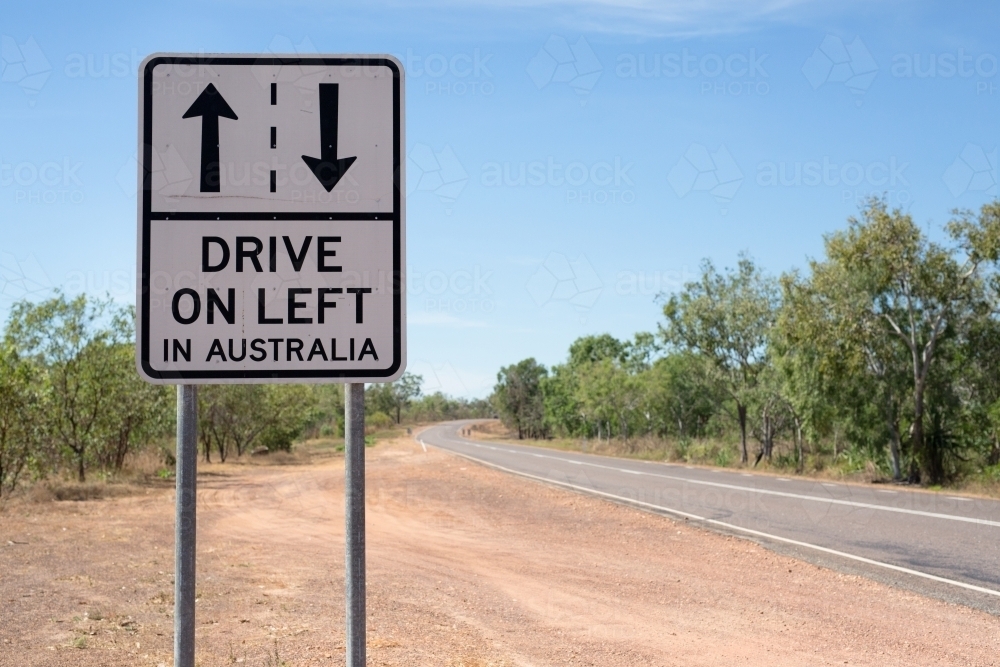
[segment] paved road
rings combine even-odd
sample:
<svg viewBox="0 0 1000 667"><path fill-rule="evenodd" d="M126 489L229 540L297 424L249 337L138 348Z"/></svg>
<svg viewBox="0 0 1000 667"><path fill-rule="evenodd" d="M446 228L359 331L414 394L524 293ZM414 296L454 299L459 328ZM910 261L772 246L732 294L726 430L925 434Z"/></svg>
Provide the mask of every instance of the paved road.
<svg viewBox="0 0 1000 667"><path fill-rule="evenodd" d="M459 429L473 422L452 422L430 428L419 435L420 442L530 478L701 523L713 529L749 537L773 549L845 571L857 573L946 600L960 602L1000 615L1000 501L968 498L874 485L845 484L614 458L526 446L470 440L459 436Z"/></svg>

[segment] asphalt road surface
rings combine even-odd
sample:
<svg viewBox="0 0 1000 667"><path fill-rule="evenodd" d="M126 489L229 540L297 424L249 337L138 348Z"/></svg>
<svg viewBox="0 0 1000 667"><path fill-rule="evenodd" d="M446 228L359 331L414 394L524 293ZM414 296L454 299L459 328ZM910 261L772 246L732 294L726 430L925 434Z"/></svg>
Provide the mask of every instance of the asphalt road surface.
<svg viewBox="0 0 1000 667"><path fill-rule="evenodd" d="M769 548L835 569L862 575L928 595L1000 614L1000 501L910 490L894 486L837 483L615 458L536 447L472 440L460 436L458 431L474 422L450 422L424 430L417 438L425 446L433 446L517 475L704 525L711 529L753 539Z"/></svg>

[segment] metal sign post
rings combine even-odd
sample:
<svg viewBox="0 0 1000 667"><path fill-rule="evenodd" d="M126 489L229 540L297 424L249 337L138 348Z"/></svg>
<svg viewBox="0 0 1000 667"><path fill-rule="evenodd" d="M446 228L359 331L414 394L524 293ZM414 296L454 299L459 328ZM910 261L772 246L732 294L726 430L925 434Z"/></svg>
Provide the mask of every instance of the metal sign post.
<svg viewBox="0 0 1000 667"><path fill-rule="evenodd" d="M197 433L197 387L193 385L177 385L176 458L176 511L175 534L175 564L174 667L194 667L195 610L196 516Z"/></svg>
<svg viewBox="0 0 1000 667"><path fill-rule="evenodd" d="M406 362L405 164L404 74L401 62L388 55L188 54L151 54L139 70L136 365L140 377L154 384L177 384L177 501L175 593L175 667L193 667L195 634L195 517L197 449L197 384L302 383L345 383L347 665L365 665L364 406L364 382L393 382L404 373Z"/></svg>
<svg viewBox="0 0 1000 667"><path fill-rule="evenodd" d="M365 427L364 384L360 383L345 384L345 530L346 548L345 571L346 623L346 667L363 667L366 663L366 584L365 539Z"/></svg>

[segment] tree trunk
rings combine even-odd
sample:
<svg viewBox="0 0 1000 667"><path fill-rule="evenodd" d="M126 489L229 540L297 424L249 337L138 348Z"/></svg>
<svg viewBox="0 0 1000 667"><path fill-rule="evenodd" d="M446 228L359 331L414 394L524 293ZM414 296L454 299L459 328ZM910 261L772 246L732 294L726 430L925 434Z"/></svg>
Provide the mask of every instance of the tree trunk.
<svg viewBox="0 0 1000 667"><path fill-rule="evenodd" d="M993 447L988 459L989 465L997 465L1000 461L1000 435L998 432L994 432L993 437Z"/></svg>
<svg viewBox="0 0 1000 667"><path fill-rule="evenodd" d="M773 433L772 420L770 415L766 413L765 417L764 440L764 447L766 457L770 463L772 458L773 444Z"/></svg>
<svg viewBox="0 0 1000 667"><path fill-rule="evenodd" d="M741 439L741 463L746 464L748 461L746 423L747 408L742 404L737 402L737 408Z"/></svg>
<svg viewBox="0 0 1000 667"><path fill-rule="evenodd" d="M911 450L919 470L919 477L932 482L930 467L931 463L925 449L925 439L923 417L923 409L924 405L923 396L923 387L918 384L914 393L914 419L911 428Z"/></svg>
<svg viewBox="0 0 1000 667"><path fill-rule="evenodd" d="M77 451L78 475L78 481L82 483L85 482L84 450L82 448Z"/></svg>
<svg viewBox="0 0 1000 667"><path fill-rule="evenodd" d="M115 458L113 463L115 470L120 472L123 468L124 462L129 450L129 444L132 425L130 419L123 428L119 432L116 451L115 449Z"/></svg>
<svg viewBox="0 0 1000 667"><path fill-rule="evenodd" d="M891 420L889 425L891 437L890 444L890 461L892 469L893 479L898 481L902 478L900 457L901 453L901 442L900 438L898 420Z"/></svg>
<svg viewBox="0 0 1000 667"><path fill-rule="evenodd" d="M801 419L795 418L794 422L795 426L796 456L796 471L800 473L804 470L803 444Z"/></svg>

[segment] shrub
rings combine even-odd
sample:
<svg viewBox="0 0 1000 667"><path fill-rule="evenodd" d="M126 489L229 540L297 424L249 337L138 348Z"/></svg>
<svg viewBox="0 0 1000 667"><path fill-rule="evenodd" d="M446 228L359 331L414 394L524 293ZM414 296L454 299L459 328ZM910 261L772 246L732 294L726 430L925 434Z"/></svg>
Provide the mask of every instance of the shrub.
<svg viewBox="0 0 1000 667"><path fill-rule="evenodd" d="M395 420L390 416L384 412L379 411L373 414L366 416L366 431L371 432L390 429L394 426Z"/></svg>

